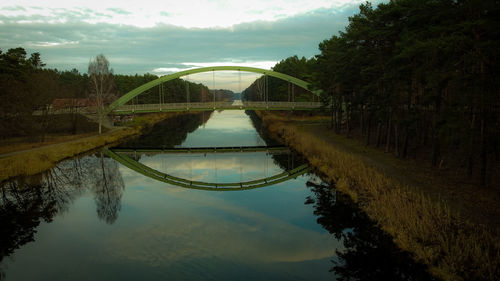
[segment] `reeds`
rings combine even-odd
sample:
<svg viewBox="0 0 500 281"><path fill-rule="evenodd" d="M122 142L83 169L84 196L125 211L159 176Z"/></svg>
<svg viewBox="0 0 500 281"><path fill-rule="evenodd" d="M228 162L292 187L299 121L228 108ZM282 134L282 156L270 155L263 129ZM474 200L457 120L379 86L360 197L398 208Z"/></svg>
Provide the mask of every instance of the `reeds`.
<svg viewBox="0 0 500 281"><path fill-rule="evenodd" d="M377 222L380 227L394 238L394 242L402 249L413 254L415 260L423 262L428 265L431 273L435 276L445 280L500 280L500 243L498 237L483 226L466 220L455 214L442 202L433 200L412 188L404 185L364 163L359 157L339 149L332 142L328 142L304 130L292 122L282 122L271 115L259 113L270 134L283 139L286 143L308 158L309 162L322 173L336 182L337 189L351 196L370 217Z"/></svg>

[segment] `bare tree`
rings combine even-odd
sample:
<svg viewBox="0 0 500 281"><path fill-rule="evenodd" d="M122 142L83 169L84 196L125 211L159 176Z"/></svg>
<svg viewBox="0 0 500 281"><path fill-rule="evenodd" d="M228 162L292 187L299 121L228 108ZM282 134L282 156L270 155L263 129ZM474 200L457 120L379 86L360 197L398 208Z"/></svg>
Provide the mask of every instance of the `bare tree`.
<svg viewBox="0 0 500 281"><path fill-rule="evenodd" d="M109 102L113 100L114 96L114 86L113 69L109 69L109 62L103 54L99 54L93 59L89 60L88 70L90 85L90 97L94 98L96 102L98 118L99 122L99 135L102 131L102 123L105 112L104 108L104 104Z"/></svg>

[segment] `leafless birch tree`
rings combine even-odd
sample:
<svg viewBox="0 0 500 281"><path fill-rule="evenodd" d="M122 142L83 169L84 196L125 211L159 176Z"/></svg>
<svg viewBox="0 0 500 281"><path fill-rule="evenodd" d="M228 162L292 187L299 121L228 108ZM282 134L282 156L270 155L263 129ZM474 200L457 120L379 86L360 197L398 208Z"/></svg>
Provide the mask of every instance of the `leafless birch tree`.
<svg viewBox="0 0 500 281"><path fill-rule="evenodd" d="M97 111L99 122L99 135L102 131L102 122L105 112L104 105L109 102L113 100L114 96L114 85L113 70L109 66L109 62L103 54L99 54L93 59L89 60L88 70L90 85L90 97L96 100Z"/></svg>

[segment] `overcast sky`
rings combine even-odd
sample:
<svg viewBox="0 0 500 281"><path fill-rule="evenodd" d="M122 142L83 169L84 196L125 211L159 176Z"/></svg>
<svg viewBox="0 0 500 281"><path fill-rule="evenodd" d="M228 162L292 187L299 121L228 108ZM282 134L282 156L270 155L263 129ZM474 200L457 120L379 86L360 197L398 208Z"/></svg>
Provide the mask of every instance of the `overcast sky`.
<svg viewBox="0 0 500 281"><path fill-rule="evenodd" d="M74 68L86 73L89 60L102 52L109 60L115 72L121 74L150 73L162 75L196 67L218 65L238 65L259 67L269 69L278 61L294 55L309 57L318 54L318 44L343 30L348 21L348 17L358 12L361 0L259 0L246 1L232 0L204 0L192 1L186 0L168 1L86 0L0 0L0 47L3 51L18 46L24 47L28 53L39 52L47 67L68 70ZM222 80L223 73L215 88L230 88L237 91L257 76L245 74L242 79L244 85L240 85L236 74L231 86ZM203 81L211 88L213 83L207 83L208 76L200 74L188 78L194 81ZM377 0L372 3L382 2Z"/></svg>

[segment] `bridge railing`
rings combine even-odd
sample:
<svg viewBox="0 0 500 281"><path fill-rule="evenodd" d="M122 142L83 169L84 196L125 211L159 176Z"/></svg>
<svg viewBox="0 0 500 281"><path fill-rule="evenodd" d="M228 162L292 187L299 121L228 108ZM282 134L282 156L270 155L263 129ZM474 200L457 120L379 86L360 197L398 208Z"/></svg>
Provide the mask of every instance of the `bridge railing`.
<svg viewBox="0 0 500 281"><path fill-rule="evenodd" d="M205 102L183 103L146 104L123 105L114 110L116 112L121 112L160 111L185 110L196 109L208 109L206 110L215 109L260 109L275 108L280 109L309 108L318 108L322 106L322 102L280 102L244 101L241 103L234 103L231 101L224 101L220 102Z"/></svg>
<svg viewBox="0 0 500 281"><path fill-rule="evenodd" d="M205 102L183 103L175 103L153 104L145 104L127 105L123 105L114 110L117 111L137 111L152 110L159 111L163 110L180 109L190 109L194 108L198 109L203 108L217 108L230 107L233 102L228 102L224 101L225 102Z"/></svg>
<svg viewBox="0 0 500 281"><path fill-rule="evenodd" d="M244 101L242 106L249 108L318 108L322 106L322 102L282 102L280 101L268 102L258 101L260 102L250 101Z"/></svg>
<svg viewBox="0 0 500 281"><path fill-rule="evenodd" d="M55 108L52 107L47 111L41 109L33 111L32 115L39 116L45 114L57 115L58 114L71 114L76 113L89 114L93 114L97 113L97 107L93 106L94 107L75 107Z"/></svg>

